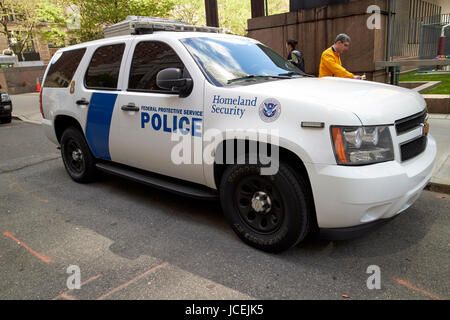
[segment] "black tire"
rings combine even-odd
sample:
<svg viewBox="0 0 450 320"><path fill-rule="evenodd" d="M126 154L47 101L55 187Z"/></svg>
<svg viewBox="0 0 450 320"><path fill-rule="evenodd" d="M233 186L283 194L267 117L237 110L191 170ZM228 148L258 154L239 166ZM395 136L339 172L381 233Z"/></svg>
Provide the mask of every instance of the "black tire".
<svg viewBox="0 0 450 320"><path fill-rule="evenodd" d="M280 163L278 174L267 176L260 175L261 165L231 165L224 172L220 186L220 196L222 206L225 216L235 232L244 242L258 249L268 252L277 253L288 249L299 243L307 236L313 225L311 199L308 198L310 194L308 186L302 176L296 174L294 170L286 164ZM259 210L266 210L257 212L255 207Z"/></svg>
<svg viewBox="0 0 450 320"><path fill-rule="evenodd" d="M12 119L12 116L11 116L4 118L0 119L0 122L3 123L11 123Z"/></svg>
<svg viewBox="0 0 450 320"><path fill-rule="evenodd" d="M93 181L95 179L96 175L95 159L90 150L82 133L77 129L73 127L68 127L63 133L61 139L61 154L67 172L74 181L81 183L85 183Z"/></svg>

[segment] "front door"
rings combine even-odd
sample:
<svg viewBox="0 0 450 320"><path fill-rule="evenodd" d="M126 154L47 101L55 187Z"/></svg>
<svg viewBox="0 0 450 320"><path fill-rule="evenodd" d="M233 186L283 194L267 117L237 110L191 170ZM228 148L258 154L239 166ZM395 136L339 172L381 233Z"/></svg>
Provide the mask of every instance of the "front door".
<svg viewBox="0 0 450 320"><path fill-rule="evenodd" d="M191 74L173 47L166 42L136 39L133 44L126 65L129 66L128 81L124 81L124 94L120 95L118 105L121 111L118 115L120 124L120 144L121 154L116 156L114 161L149 171L198 183L204 183L202 160L203 110L203 96L204 80L194 79L193 92L187 97L182 99L179 95L157 87L156 78L159 71L168 68L180 68L186 77L191 77Z"/></svg>

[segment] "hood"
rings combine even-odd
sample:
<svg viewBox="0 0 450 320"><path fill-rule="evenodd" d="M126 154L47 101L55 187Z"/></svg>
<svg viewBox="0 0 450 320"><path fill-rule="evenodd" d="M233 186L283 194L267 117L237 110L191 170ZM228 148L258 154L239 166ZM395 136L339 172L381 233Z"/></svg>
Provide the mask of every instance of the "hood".
<svg viewBox="0 0 450 320"><path fill-rule="evenodd" d="M426 103L420 94L412 90L376 82L340 78L326 77L324 78L301 78L266 82L242 87L242 90L258 94L261 96L268 96L272 92L272 96L282 101L287 99L291 100L295 99L300 104L305 103L332 107L354 113L364 125L393 124L395 121L423 111L426 107Z"/></svg>

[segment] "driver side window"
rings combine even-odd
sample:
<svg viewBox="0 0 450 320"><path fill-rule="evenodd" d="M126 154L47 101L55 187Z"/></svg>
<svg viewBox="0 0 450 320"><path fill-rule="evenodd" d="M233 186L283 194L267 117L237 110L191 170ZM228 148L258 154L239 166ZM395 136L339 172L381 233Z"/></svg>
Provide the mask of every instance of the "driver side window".
<svg viewBox="0 0 450 320"><path fill-rule="evenodd" d="M184 66L181 60L172 48L165 43L157 41L144 41L137 44L134 52L130 72L128 88L128 91L167 93L168 91L160 88L157 86L156 79L158 72L167 68L178 68L185 71Z"/></svg>

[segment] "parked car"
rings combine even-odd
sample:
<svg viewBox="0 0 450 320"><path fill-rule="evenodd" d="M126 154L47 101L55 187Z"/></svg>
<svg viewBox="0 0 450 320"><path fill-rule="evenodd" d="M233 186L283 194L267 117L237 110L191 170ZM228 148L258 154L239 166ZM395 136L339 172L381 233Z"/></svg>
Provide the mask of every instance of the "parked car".
<svg viewBox="0 0 450 320"><path fill-rule="evenodd" d="M248 38L211 32L167 32L153 26L149 34L127 35L98 40L61 49L54 55L45 73L41 99L43 127L48 138L60 147L65 168L72 179L82 183L92 181L99 170L200 199L220 199L225 216L236 233L247 244L268 252L279 252L295 245L313 232L330 239L348 238L359 235L392 219L412 205L431 178L436 158L436 142L428 133L426 102L420 95L411 90L380 83L349 79L308 77L288 61L258 41ZM266 163L262 156L265 148L272 150ZM257 149L250 148L256 143Z"/></svg>
<svg viewBox="0 0 450 320"><path fill-rule="evenodd" d="M0 86L0 100L1 98L0 105L0 122L3 123L10 123L12 119L12 103L8 93L1 90L1 84Z"/></svg>

